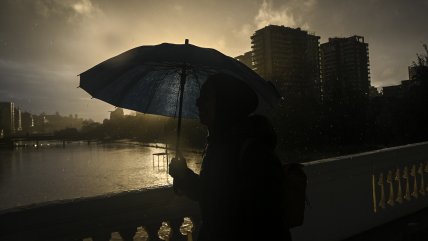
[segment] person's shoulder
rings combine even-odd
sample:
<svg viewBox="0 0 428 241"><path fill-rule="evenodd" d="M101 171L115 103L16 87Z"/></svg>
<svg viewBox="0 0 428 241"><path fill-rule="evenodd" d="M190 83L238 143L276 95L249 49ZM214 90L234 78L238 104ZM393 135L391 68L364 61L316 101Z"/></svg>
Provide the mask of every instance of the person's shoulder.
<svg viewBox="0 0 428 241"><path fill-rule="evenodd" d="M251 137L257 140L254 142L274 149L277 143L277 139L275 131L270 121L267 117L259 115L253 115L248 118L248 119L250 123L249 128L250 128L249 132Z"/></svg>

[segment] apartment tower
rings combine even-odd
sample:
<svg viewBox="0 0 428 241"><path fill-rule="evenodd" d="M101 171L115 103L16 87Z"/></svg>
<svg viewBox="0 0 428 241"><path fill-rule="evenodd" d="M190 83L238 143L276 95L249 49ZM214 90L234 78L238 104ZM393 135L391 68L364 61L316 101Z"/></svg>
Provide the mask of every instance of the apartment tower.
<svg viewBox="0 0 428 241"><path fill-rule="evenodd" d="M362 100L367 100L369 96L370 79L369 74L369 59L368 44L364 41L364 37L358 36L353 36L345 38L329 38L329 42L321 44L320 48L321 56L322 96L324 103L350 103Z"/></svg>
<svg viewBox="0 0 428 241"><path fill-rule="evenodd" d="M2 131L5 136L10 136L10 135L15 133L15 121L14 116L15 118L14 109L14 103L12 102L0 102L0 131L1 133Z"/></svg>
<svg viewBox="0 0 428 241"><path fill-rule="evenodd" d="M320 95L320 79L319 56L319 41L320 37L298 28L293 28L282 26L270 25L256 31L251 37L252 49L252 59L253 69L260 75L267 80L272 81L279 91L285 98L300 97L307 97L309 96L318 98Z"/></svg>

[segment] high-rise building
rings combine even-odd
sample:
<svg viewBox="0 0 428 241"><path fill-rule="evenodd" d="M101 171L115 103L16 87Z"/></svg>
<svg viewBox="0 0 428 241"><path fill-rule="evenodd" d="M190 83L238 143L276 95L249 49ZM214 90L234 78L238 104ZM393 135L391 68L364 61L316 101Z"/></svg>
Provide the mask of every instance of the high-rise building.
<svg viewBox="0 0 428 241"><path fill-rule="evenodd" d="M22 122L22 129L24 132L31 133L33 131L34 127L34 119L32 114L28 112L24 112L21 114Z"/></svg>
<svg viewBox="0 0 428 241"><path fill-rule="evenodd" d="M244 64L250 68L253 69L252 58L252 53L253 52L249 51L247 52L242 55L235 57L235 59L236 59Z"/></svg>
<svg viewBox="0 0 428 241"><path fill-rule="evenodd" d="M370 80L369 73L369 64L368 45L361 36L353 36L345 38L329 38L329 41L320 45L321 60L322 99L324 106L324 112L328 121L326 126L330 126L327 130L327 134L331 140L337 143L359 143L363 142L365 135L369 97Z"/></svg>
<svg viewBox="0 0 428 241"><path fill-rule="evenodd" d="M329 42L321 44L321 61L322 95L323 101L327 103L338 103L340 102L347 103L359 100L368 99L369 95L370 80L369 63L369 58L368 45L361 36L352 36L345 38L329 38Z"/></svg>
<svg viewBox="0 0 428 241"><path fill-rule="evenodd" d="M18 132L22 131L22 123L21 112L20 108L14 108L14 119L15 125L14 123L15 129L15 131Z"/></svg>
<svg viewBox="0 0 428 241"><path fill-rule="evenodd" d="M293 28L282 26L270 25L256 31L251 37L252 45L252 60L254 70L265 79L273 82L282 95L286 98L296 96L306 97L310 96L318 98L320 91L319 48L319 41L320 37L298 28Z"/></svg>
<svg viewBox="0 0 428 241"><path fill-rule="evenodd" d="M2 129L5 136L10 136L10 135L15 133L14 104L13 102L0 102L0 132Z"/></svg>

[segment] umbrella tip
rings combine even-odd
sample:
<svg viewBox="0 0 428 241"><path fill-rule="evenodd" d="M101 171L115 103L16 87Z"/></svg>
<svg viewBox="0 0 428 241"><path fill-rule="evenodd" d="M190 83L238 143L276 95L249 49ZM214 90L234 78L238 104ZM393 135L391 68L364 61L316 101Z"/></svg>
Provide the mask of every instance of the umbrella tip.
<svg viewBox="0 0 428 241"><path fill-rule="evenodd" d="M185 39L185 44L189 44L189 39Z"/></svg>

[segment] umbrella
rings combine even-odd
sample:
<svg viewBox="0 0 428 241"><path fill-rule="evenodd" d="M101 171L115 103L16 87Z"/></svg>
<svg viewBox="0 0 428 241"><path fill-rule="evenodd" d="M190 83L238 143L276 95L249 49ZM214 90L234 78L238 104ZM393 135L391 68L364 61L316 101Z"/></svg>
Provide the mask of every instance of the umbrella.
<svg viewBox="0 0 428 241"><path fill-rule="evenodd" d="M127 51L103 62L80 74L80 87L86 91L93 97L99 99L116 106L145 113L173 117L178 117L177 130L176 155L178 152L182 118L198 118L198 110L195 104L201 87L209 75L217 73L224 73L229 74L247 83L258 95L259 105L256 112L262 113L272 109L280 97L271 83L266 81L253 71L239 61L225 55L214 49L204 48L189 44L187 38L184 44L173 44L167 43L151 46L141 46Z"/></svg>

